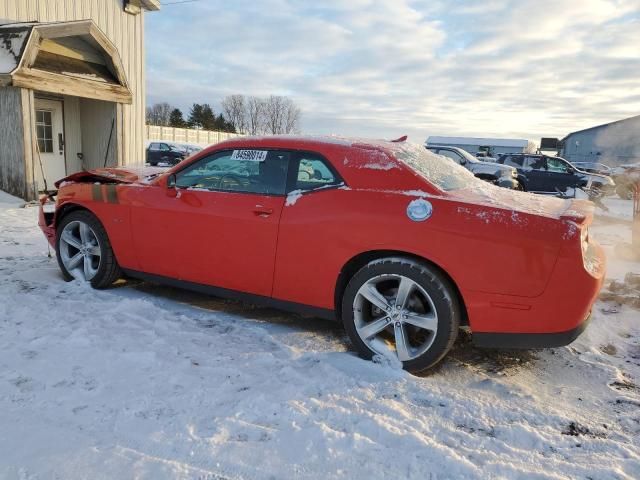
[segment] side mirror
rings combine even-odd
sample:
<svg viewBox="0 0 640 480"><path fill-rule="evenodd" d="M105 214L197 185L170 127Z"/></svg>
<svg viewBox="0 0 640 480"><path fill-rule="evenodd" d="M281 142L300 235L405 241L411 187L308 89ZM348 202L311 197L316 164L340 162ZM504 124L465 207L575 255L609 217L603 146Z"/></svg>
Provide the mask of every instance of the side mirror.
<svg viewBox="0 0 640 480"><path fill-rule="evenodd" d="M574 167L570 166L567 167L567 172L568 174L572 174L576 172L576 169Z"/></svg>
<svg viewBox="0 0 640 480"><path fill-rule="evenodd" d="M168 197L172 197L173 198L177 197L178 191L176 187L176 175L175 173L168 176L166 186L166 193Z"/></svg>

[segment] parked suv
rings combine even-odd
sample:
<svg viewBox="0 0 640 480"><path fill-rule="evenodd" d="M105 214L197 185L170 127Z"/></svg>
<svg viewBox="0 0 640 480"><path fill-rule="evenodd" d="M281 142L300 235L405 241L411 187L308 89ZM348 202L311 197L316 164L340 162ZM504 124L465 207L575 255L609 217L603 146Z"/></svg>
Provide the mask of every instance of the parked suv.
<svg viewBox="0 0 640 480"><path fill-rule="evenodd" d="M613 180L607 176L583 171L578 169L563 158L538 154L504 154L499 157L498 162L502 164L516 168L518 172L518 179L524 190L542 193L552 193L563 192L570 188L581 188L588 191L591 196L599 196L610 193L615 187Z"/></svg>
<svg viewBox="0 0 640 480"><path fill-rule="evenodd" d="M153 166L163 163L171 165L171 166L176 165L189 155L187 151L183 147L165 142L151 142L147 150L147 163Z"/></svg>
<svg viewBox="0 0 640 480"><path fill-rule="evenodd" d="M431 146L427 145L426 148L432 152L449 158L461 165L470 171L477 177L495 184L502 187L513 189L522 189L517 179L518 175L515 168L491 162L480 161L465 150L456 147L444 146Z"/></svg>

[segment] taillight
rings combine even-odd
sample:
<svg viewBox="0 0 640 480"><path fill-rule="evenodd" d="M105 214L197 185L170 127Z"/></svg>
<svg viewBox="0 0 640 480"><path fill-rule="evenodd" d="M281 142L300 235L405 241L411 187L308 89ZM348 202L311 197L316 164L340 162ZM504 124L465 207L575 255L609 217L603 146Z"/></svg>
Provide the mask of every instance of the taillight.
<svg viewBox="0 0 640 480"><path fill-rule="evenodd" d="M589 232L588 227L584 227L581 231L581 244L583 256L587 253L589 244Z"/></svg>
<svg viewBox="0 0 640 480"><path fill-rule="evenodd" d="M598 248L596 247L597 243L590 237L588 227L583 227L581 230L581 248L584 268L589 274L595 277L598 277L602 275L603 267L603 259L600 254Z"/></svg>

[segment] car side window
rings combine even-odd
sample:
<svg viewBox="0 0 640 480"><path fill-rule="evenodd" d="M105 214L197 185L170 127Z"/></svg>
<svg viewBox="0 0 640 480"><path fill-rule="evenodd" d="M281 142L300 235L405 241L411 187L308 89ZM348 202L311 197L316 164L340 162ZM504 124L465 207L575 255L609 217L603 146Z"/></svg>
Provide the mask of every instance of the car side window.
<svg viewBox="0 0 640 480"><path fill-rule="evenodd" d="M151 143L149 147L149 150L154 151L158 151L160 150L159 145L158 143Z"/></svg>
<svg viewBox="0 0 640 480"><path fill-rule="evenodd" d="M568 173L568 165L560 159L554 158L547 158L547 169L549 172L560 173Z"/></svg>
<svg viewBox="0 0 640 480"><path fill-rule="evenodd" d="M536 157L528 156L524 158L523 165L524 170L535 170L537 171L546 170L546 163L544 157Z"/></svg>
<svg viewBox="0 0 640 480"><path fill-rule="evenodd" d="M299 190L311 190L321 187L343 184L342 182L328 165L324 159L317 155L309 153L304 153L299 155L297 174L294 189Z"/></svg>
<svg viewBox="0 0 640 480"><path fill-rule="evenodd" d="M206 157L190 165L176 174L176 187L181 188L207 189L216 191L239 192L272 195L285 195L286 183L290 152L244 149L219 152Z"/></svg>
<svg viewBox="0 0 640 480"><path fill-rule="evenodd" d="M448 150L439 150L439 154L446 157L453 159L456 163L461 164L462 162L462 158L458 153Z"/></svg>
<svg viewBox="0 0 640 480"><path fill-rule="evenodd" d="M163 151L169 151L170 149L168 145L166 144L160 144L160 150Z"/></svg>
<svg viewBox="0 0 640 480"><path fill-rule="evenodd" d="M505 165L511 166L517 168L522 168L523 166L523 157L513 156L505 156L502 162Z"/></svg>

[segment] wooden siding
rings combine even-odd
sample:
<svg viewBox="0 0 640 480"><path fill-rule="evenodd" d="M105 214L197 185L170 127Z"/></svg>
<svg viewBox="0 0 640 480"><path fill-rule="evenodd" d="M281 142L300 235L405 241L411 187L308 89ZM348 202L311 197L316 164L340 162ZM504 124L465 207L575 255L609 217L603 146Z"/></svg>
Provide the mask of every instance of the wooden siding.
<svg viewBox="0 0 640 480"><path fill-rule="evenodd" d="M144 14L132 15L123 11L123 0L0 0L0 18L21 21L51 22L56 21L93 20L100 29L115 46L121 58L128 86L133 96L132 104L119 106L119 120L122 124L122 130L118 132L122 142L119 163L126 164L140 164L144 161L145 125L145 89L144 66Z"/></svg>
<svg viewBox="0 0 640 480"><path fill-rule="evenodd" d="M20 89L11 87L0 88L0 125L0 166L0 189L25 198L25 183L24 141L22 127L22 101Z"/></svg>

